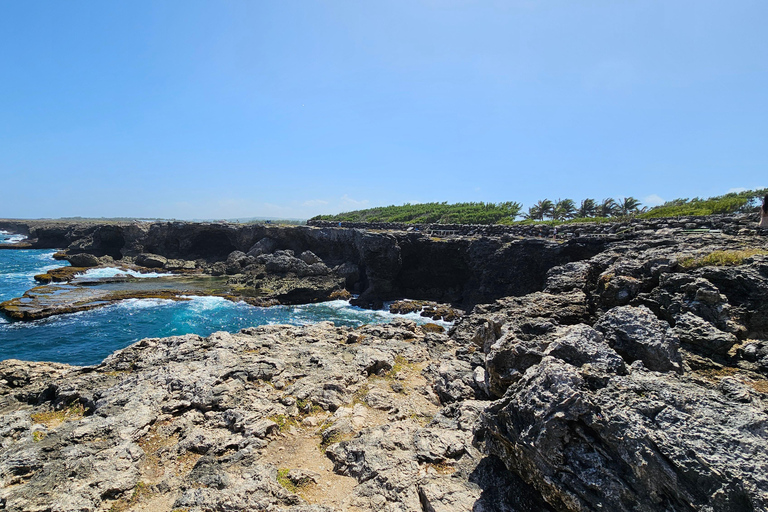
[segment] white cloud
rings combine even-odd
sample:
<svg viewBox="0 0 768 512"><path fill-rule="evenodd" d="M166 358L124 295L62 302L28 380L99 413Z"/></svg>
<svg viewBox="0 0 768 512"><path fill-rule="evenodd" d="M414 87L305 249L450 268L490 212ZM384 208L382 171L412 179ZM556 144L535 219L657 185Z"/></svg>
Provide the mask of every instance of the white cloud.
<svg viewBox="0 0 768 512"><path fill-rule="evenodd" d="M744 187L734 187L736 188L732 188L728 189L727 193L738 193L747 191L748 189Z"/></svg>
<svg viewBox="0 0 768 512"><path fill-rule="evenodd" d="M650 194L652 195L647 196L643 199L643 203L648 206L658 206L664 204L666 201L662 198L659 196L655 194Z"/></svg>

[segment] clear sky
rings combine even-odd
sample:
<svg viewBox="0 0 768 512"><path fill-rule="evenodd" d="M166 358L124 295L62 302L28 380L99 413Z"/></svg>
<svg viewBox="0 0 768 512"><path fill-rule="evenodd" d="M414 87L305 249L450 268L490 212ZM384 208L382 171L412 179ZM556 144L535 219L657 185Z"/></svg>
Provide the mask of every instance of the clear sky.
<svg viewBox="0 0 768 512"><path fill-rule="evenodd" d="M297 217L406 202L519 201L528 206L540 199L636 196L648 204L680 197L720 195L732 189L768 186L768 1L640 0L454 1L450 0L324 1L55 1L0 3L0 217L129 216L178 218Z"/></svg>

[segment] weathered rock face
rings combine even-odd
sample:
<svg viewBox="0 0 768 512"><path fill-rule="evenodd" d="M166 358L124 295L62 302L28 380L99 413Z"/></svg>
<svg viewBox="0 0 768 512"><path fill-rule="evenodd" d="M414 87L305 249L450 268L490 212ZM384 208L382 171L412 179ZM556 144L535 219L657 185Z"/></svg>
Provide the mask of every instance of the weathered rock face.
<svg viewBox="0 0 768 512"><path fill-rule="evenodd" d="M500 458L513 473L537 489L554 509L565 511L610 510L622 511L689 510L717 511L768 510L768 407L767 352L760 316L764 303L758 299L764 285L763 256L753 256L734 266L685 269L676 263L684 257L703 256L715 250L742 250L743 244L764 247L762 239L734 239L718 236L679 240L663 236L636 243L612 242L605 251L589 259L550 269L544 291L477 307L454 327L451 337L484 353L484 374L489 394L498 399L482 412L481 426L476 433L476 447Z"/></svg>
<svg viewBox="0 0 768 512"><path fill-rule="evenodd" d="M19 362L0 362L0 502L9 510L84 510L105 508L144 510L440 511L457 510L492 511L768 511L768 341L765 300L768 290L768 256L758 253L725 267L680 264L716 250L768 249L764 238L683 232L670 227L599 238L572 238L566 242L460 237L435 241L417 233L376 233L335 228L193 227L182 224L126 226L123 231L127 258L150 252L171 259L195 252L202 267L216 266L229 282L252 286L257 282L292 279L314 267L323 271L299 279L334 280L361 293L361 302L371 304L398 294L483 302L456 323L448 335L406 321L351 330L326 324L308 327L269 326L228 334L145 340L116 354L94 369Z"/></svg>
<svg viewBox="0 0 768 512"><path fill-rule="evenodd" d="M84 368L15 361L0 362L0 503L8 511L79 510L252 510L327 511L336 510L550 510L532 488L505 470L498 460L483 456L472 444L474 430L486 402L468 400L443 408L420 370L431 360L454 353L458 346L443 334L425 333L411 321L401 321L387 326L368 326L352 330L325 323L307 327L271 326L247 329L237 334L217 333L205 339L195 335L145 340L114 354L97 367Z"/></svg>
<svg viewBox="0 0 768 512"><path fill-rule="evenodd" d="M68 248L69 253L132 259L139 265L154 268L181 268L186 262L217 276L251 272L247 267L257 259L272 274L292 273L300 277L328 275L333 267L350 292L358 294L355 304L366 307L381 307L384 301L407 297L455 304L467 307L511 295L521 295L539 290L544 286L547 271L558 265L591 257L604 249L607 240L594 238L570 240L562 244L542 239L519 240L496 238L470 238L434 239L424 234L412 232L387 233L353 229L171 222L167 223L97 224L31 223L28 229L34 248Z"/></svg>

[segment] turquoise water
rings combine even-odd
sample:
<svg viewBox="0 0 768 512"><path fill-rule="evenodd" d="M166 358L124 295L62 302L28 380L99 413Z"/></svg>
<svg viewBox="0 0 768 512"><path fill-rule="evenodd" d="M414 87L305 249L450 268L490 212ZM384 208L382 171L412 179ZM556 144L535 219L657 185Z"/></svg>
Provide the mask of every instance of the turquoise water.
<svg viewBox="0 0 768 512"><path fill-rule="evenodd" d="M193 333L205 336L220 330L235 332L245 327L269 324L288 324L299 325L331 320L335 325L356 326L371 323L383 323L400 316L383 311L373 311L356 308L343 301L335 301L312 305L260 308L215 297L196 297L184 302L156 299L132 299L91 311L56 316L41 320L29 322L12 321L0 315L0 360L12 358L27 360L60 362L76 365L97 364L112 352L146 337L160 337ZM66 263L52 260L53 251L29 250L0 250L0 301L16 297L37 284L33 279L34 275ZM404 316L422 322L429 321L414 315Z"/></svg>

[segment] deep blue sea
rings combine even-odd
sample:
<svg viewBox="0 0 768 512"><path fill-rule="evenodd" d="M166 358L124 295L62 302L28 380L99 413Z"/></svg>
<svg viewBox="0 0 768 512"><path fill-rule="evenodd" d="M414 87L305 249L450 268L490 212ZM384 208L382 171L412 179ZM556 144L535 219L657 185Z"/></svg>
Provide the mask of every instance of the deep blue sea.
<svg viewBox="0 0 768 512"><path fill-rule="evenodd" d="M353 307L343 300L309 305L260 308L240 302L236 303L217 297L196 297L184 302L158 299L132 299L94 310L57 316L30 322L13 321L0 314L0 360L12 358L37 361L52 361L78 365L96 365L112 352L146 337L160 337L193 333L206 336L217 331L235 332L245 327L269 324L288 324L299 325L331 320L335 325L356 326L371 323L383 323L404 315L392 315L386 311L372 311ZM55 251L45 250L0 250L0 301L20 296L27 290L37 285L32 276L46 270L68 264L51 258ZM404 316L422 323L430 320L413 315ZM10 237L0 232L0 244Z"/></svg>

